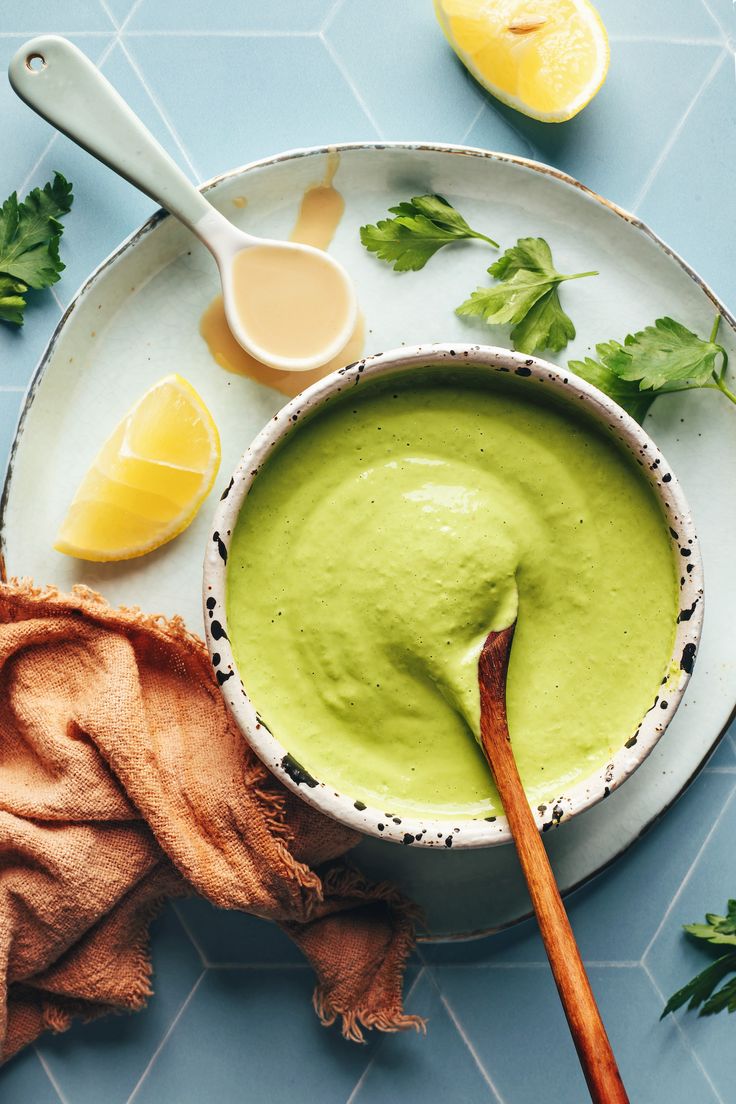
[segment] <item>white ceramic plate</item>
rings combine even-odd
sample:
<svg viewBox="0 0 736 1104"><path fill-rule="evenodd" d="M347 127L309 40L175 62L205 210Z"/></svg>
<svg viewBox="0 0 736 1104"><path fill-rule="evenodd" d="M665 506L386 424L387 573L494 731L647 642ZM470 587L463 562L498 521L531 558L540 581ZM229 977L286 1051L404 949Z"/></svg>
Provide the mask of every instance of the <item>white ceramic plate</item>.
<svg viewBox="0 0 736 1104"><path fill-rule="evenodd" d="M211 258L174 220L158 215L122 246L85 285L63 318L40 365L19 429L6 482L1 539L8 575L26 575L67 588L79 581L101 590L109 600L185 617L193 629L201 632L200 590L202 558L215 502L206 503L194 524L177 540L152 555L121 565L89 565L55 554L50 545L75 488L99 446L127 408L156 380L172 370L184 374L202 394L220 427L223 445L221 478L231 471L253 436L284 402L281 395L215 365L197 331L201 312L218 288ZM433 259L421 273L397 275L365 253L358 241L357 226L381 217L390 205L418 192L437 191L455 203L472 224L507 245L530 233L548 239L561 272L600 269L600 276L571 285L566 300L579 331L565 355L581 357L598 341L618 337L669 313L703 335L710 331L715 309L724 313L720 339L735 353L736 323L690 270L643 225L558 172L532 162L465 148L362 144L342 147L335 183L346 199L346 210L332 247L354 276L367 326L366 352L431 341L505 341L506 333L456 319L452 310L483 277L493 255L476 242L450 248ZM546 836L561 887L567 890L593 875L629 846L680 793L718 740L731 713L736 662L736 593L731 552L736 542L736 515L727 491L736 481L736 425L734 410L716 393L704 392L659 400L646 425L677 473L694 514L703 554L708 605L699 659L683 705L655 751L630 780L603 803ZM443 937L494 930L521 918L530 910L512 849L428 852L367 840L355 855L368 874L395 879L424 907L432 933ZM275 237L288 237L303 190L324 177L327 150L293 152L231 172L210 185L210 199L244 228ZM239 195L248 197L245 210L232 204Z"/></svg>

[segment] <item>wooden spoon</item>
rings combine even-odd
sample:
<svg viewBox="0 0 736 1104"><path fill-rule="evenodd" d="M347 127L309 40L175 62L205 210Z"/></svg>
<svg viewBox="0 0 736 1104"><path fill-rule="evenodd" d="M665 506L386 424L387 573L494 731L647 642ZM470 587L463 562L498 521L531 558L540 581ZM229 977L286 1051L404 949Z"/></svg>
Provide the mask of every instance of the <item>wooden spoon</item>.
<svg viewBox="0 0 736 1104"><path fill-rule="evenodd" d="M506 714L506 686L509 658L515 627L514 622L509 628L488 635L479 660L479 679L481 710L481 742L503 804L536 915L548 958L593 1104L629 1104L627 1096L542 839L536 825L519 776L510 740Z"/></svg>

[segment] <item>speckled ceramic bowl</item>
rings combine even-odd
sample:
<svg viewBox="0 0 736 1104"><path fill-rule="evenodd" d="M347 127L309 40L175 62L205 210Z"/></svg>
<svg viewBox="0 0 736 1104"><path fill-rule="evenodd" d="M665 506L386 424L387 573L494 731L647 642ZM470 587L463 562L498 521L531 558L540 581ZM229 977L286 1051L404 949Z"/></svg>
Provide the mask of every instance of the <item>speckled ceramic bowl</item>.
<svg viewBox="0 0 736 1104"><path fill-rule="evenodd" d="M237 669L228 637L226 597L227 556L231 537L241 506L263 463L298 423L316 410L330 397L372 377L403 372L424 365L465 364L487 372L490 383L498 375L513 373L539 393L540 387L578 406L582 402L594 420L611 432L636 459L662 504L671 536L673 553L683 565L680 580L680 610L669 673L637 731L633 732L604 768L534 812L540 830L551 828L597 803L624 782L653 749L679 705L692 670L700 638L703 616L703 575L699 547L690 512L677 480L657 446L638 424L606 396L576 376L539 359L495 347L433 344L401 348L369 357L332 374L307 389L276 414L247 450L223 493L219 503L205 557L203 591L206 638L219 685L231 714L256 753L285 785L322 812L366 834L408 845L463 848L489 846L510 840L506 819L459 818L455 820L413 817L387 818L383 807L370 808L347 793L340 793L306 771L258 716L247 692L248 673Z"/></svg>

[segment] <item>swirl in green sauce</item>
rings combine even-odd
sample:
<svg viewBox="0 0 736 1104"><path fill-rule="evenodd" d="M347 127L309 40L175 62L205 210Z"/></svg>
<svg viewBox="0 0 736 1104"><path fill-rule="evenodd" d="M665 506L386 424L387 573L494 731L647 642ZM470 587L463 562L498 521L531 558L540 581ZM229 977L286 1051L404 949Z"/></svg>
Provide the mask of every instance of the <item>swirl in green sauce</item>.
<svg viewBox="0 0 736 1104"><path fill-rule="evenodd" d="M477 659L487 632L518 620L508 679L509 725L523 782L533 804L553 799L600 768L632 736L657 694L673 648L677 602L675 563L660 505L633 460L587 418L567 404L538 399L532 382L483 378L471 369L451 374L423 368L390 381L366 382L333 400L292 432L257 475L236 525L228 565L228 619L233 650L247 690L263 721L307 771L342 794L399 815L490 816L501 809L478 743Z"/></svg>

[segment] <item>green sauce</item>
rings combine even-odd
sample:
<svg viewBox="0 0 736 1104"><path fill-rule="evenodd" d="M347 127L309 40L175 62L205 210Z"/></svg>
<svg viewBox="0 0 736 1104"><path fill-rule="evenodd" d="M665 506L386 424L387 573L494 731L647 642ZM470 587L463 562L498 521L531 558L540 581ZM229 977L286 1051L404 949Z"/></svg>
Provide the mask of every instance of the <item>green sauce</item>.
<svg viewBox="0 0 736 1104"><path fill-rule="evenodd" d="M665 676L674 640L677 596L675 565L660 505L634 462L583 414L565 404L538 400L532 382L483 380L471 370L451 375L424 369L386 381L364 382L297 427L263 467L245 501L233 536L228 569L228 617L234 654L249 695L264 722L306 771L343 794L398 815L487 816L501 811L478 741L477 659L486 634L518 619L508 679L509 724L522 779L532 803L552 800L603 766L636 730Z"/></svg>

